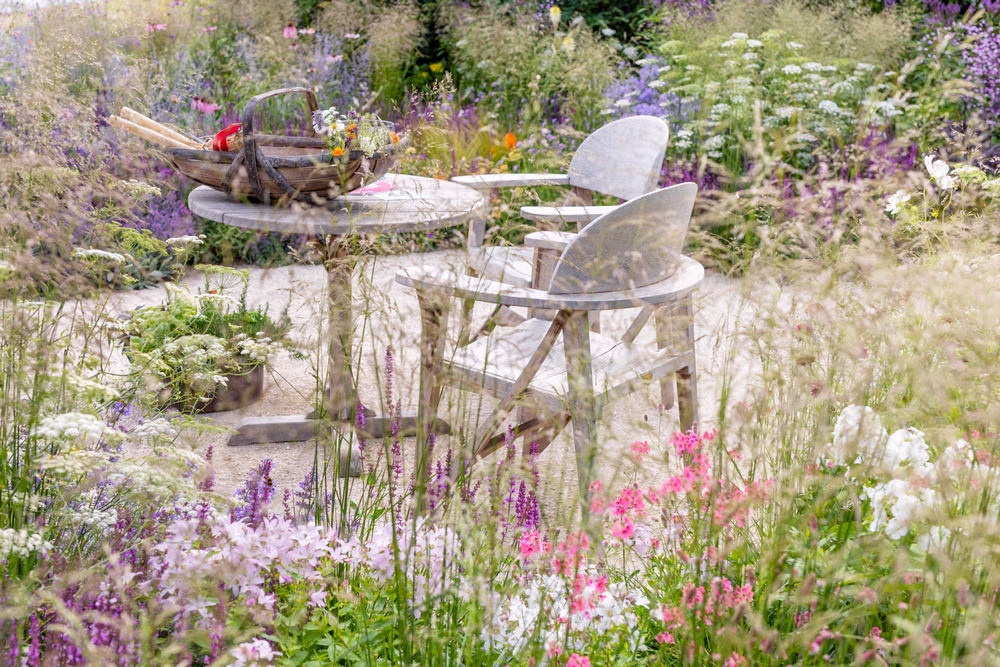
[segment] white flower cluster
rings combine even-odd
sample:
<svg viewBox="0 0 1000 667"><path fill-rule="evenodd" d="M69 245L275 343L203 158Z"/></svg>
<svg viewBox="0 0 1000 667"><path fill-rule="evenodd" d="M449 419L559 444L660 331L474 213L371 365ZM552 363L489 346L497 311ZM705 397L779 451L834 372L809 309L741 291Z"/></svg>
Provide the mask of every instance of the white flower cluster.
<svg viewBox="0 0 1000 667"><path fill-rule="evenodd" d="M79 441L86 445L95 444L105 437L115 437L119 434L101 419L93 415L79 412L69 412L43 418L35 431L36 435L51 441Z"/></svg>
<svg viewBox="0 0 1000 667"><path fill-rule="evenodd" d="M133 428L129 433L130 437L139 441L144 441L155 443L174 440L178 436L178 432L173 426L168 419L159 416L158 418L142 422Z"/></svg>
<svg viewBox="0 0 1000 667"><path fill-rule="evenodd" d="M137 200L141 200L154 196L159 196L162 194L160 189L153 185L133 179L121 182L121 187L123 191Z"/></svg>
<svg viewBox="0 0 1000 667"><path fill-rule="evenodd" d="M281 344L274 342L269 338L263 335L263 332L259 332L255 338L251 338L245 334L240 334L234 338L234 342L240 354L254 362L258 365L266 364L270 358L274 353L282 348Z"/></svg>
<svg viewBox="0 0 1000 667"><path fill-rule="evenodd" d="M73 257L90 261L98 261L102 260L120 264L124 264L126 260L125 254L111 252L98 249L91 249L75 248L72 254Z"/></svg>
<svg viewBox="0 0 1000 667"><path fill-rule="evenodd" d="M204 243L203 236L186 235L184 236L168 238L165 242L168 246L174 246L178 245L189 246L196 246Z"/></svg>
<svg viewBox="0 0 1000 667"><path fill-rule="evenodd" d="M487 649L498 647L516 654L540 636L545 644L562 646L568 631L569 637L564 646L569 650L580 650L586 645L589 633L603 635L611 631L626 632L631 645L635 646L639 638L637 608L648 608L649 602L641 593L630 593L623 582L610 583L591 566L573 581L557 574L540 575L532 578L521 595L513 595L503 600L482 632L482 638Z"/></svg>
<svg viewBox="0 0 1000 667"><path fill-rule="evenodd" d="M76 395L90 399L99 402L105 402L114 400L119 397L119 392L115 389L94 380L73 374L66 375L66 382Z"/></svg>
<svg viewBox="0 0 1000 667"><path fill-rule="evenodd" d="M19 530L11 528L0 529L0 561L4 561L13 556L26 558L34 554L45 554L53 548L51 543L47 542L40 533L29 531L23 528Z"/></svg>
<svg viewBox="0 0 1000 667"><path fill-rule="evenodd" d="M228 355L224 339L206 334L190 334L168 342L153 353L163 358L171 358L184 361L185 365L192 366L203 365L207 362L215 363Z"/></svg>
<svg viewBox="0 0 1000 667"><path fill-rule="evenodd" d="M87 476L107 467L110 462L110 455L102 451L87 449L68 449L55 454L47 454L38 458L37 465L40 470L59 475L74 477Z"/></svg>
<svg viewBox="0 0 1000 667"><path fill-rule="evenodd" d="M890 539L899 540L920 524L940 513L943 505L942 494L934 488L939 481L947 479L954 483L970 473L974 460L972 449L965 440L959 440L944 451L935 463L930 463L930 450L921 431L911 427L898 430L888 435L878 416L871 408L853 405L845 408L838 417L834 430L833 460L841 465L873 464L892 477L888 480L864 487L864 496L870 500L873 517L867 527L872 532L884 531ZM917 544L926 551L943 548L951 537L951 531L944 526L934 525L917 536Z"/></svg>
<svg viewBox="0 0 1000 667"><path fill-rule="evenodd" d="M113 528L117 520L117 513L114 509L103 510L85 507L74 511L71 514L74 523L87 525L103 532Z"/></svg>

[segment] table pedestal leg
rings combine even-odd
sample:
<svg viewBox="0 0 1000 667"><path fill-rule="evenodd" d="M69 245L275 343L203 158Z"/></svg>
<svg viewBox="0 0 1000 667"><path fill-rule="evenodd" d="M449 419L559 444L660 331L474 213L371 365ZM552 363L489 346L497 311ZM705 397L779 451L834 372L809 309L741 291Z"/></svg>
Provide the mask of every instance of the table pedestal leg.
<svg viewBox="0 0 1000 667"><path fill-rule="evenodd" d="M329 330L327 388L324 409L327 415L319 415L316 411L303 415L247 418L235 423L234 432L227 444L233 446L279 442L295 442L309 440L329 434L333 422L356 424L357 395L356 382L352 373L351 345L354 333L352 302L352 275L357 259L350 237L330 236L312 241L324 251L324 266L328 275ZM366 409L363 429L357 428L358 435L363 438L381 438L391 433L391 419L386 416L378 416ZM399 425L400 436L417 434L417 414L405 413ZM437 418L432 425L433 431L440 434L450 433L449 424ZM341 453L342 469L347 470L347 460L360 461L358 454L349 452L353 447ZM361 473L353 462L350 466L352 475Z"/></svg>

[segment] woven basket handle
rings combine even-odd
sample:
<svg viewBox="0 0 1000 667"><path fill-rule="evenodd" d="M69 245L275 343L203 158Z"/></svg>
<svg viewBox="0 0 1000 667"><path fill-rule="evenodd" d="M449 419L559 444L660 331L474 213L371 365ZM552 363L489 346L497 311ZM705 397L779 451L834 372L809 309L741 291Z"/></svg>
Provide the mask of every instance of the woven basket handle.
<svg viewBox="0 0 1000 667"><path fill-rule="evenodd" d="M303 87L291 87L271 91L257 95L250 99L245 108L242 117L242 131L244 140L252 139L254 135L254 117L260 103L266 99L278 96L300 93L306 96L309 112L306 129L307 136L315 136L315 132L312 126L312 113L318 110L318 103L315 94L311 89Z"/></svg>
<svg viewBox="0 0 1000 667"><path fill-rule="evenodd" d="M292 87L270 91L251 98L244 109L241 128L244 142L238 154L228 169L222 184L224 192L230 195L232 179L237 175L241 165L245 168L251 189L257 199L266 204L270 204L270 196L261 186L258 168L262 169L288 196L298 200L305 200L272 165L270 161L257 145L253 125L258 105L264 100L277 96L300 93L306 96L309 112L306 130L307 136L316 136L312 124L312 113L318 109L317 98L311 89L302 87Z"/></svg>

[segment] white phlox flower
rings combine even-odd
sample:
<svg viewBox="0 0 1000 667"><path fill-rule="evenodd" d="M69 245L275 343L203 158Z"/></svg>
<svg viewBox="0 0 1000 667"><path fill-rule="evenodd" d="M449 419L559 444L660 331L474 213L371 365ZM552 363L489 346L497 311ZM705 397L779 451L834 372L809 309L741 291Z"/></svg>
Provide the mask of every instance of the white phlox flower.
<svg viewBox="0 0 1000 667"><path fill-rule="evenodd" d="M881 451L888 438L888 434L879 417L870 407L851 405L843 409L837 419L834 429L832 451L832 460L839 466L868 460Z"/></svg>

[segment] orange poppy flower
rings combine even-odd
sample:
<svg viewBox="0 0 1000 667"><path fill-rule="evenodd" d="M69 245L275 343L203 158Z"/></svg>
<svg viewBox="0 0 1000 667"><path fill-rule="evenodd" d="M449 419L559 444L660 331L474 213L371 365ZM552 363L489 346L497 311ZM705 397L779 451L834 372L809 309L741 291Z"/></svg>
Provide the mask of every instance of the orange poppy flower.
<svg viewBox="0 0 1000 667"><path fill-rule="evenodd" d="M509 131L504 137L504 145L508 151L512 150L516 147L517 143L517 138L515 134Z"/></svg>
<svg viewBox="0 0 1000 667"><path fill-rule="evenodd" d="M333 156L338 157L343 155L344 151L345 150L341 147L337 147L333 149L332 154Z"/></svg>

